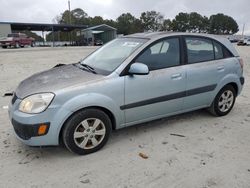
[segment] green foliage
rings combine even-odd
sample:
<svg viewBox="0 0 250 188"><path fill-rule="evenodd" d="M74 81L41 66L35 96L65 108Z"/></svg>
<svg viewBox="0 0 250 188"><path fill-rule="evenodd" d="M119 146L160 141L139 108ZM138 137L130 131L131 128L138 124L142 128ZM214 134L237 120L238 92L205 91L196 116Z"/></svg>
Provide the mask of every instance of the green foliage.
<svg viewBox="0 0 250 188"><path fill-rule="evenodd" d="M209 22L208 18L199 14L195 12L191 12L190 14L186 13L179 13L172 22L172 30L174 31L187 32L206 33L208 32L208 28Z"/></svg>
<svg viewBox="0 0 250 188"><path fill-rule="evenodd" d="M163 25L161 25L159 30L162 31L171 31L172 25L172 23L170 19L164 19L163 23L161 24Z"/></svg>
<svg viewBox="0 0 250 188"><path fill-rule="evenodd" d="M239 31L238 26L238 25L235 20L231 17L223 14L218 14L210 16L209 23L210 23L209 28L209 32L213 34L233 34Z"/></svg>
<svg viewBox="0 0 250 188"><path fill-rule="evenodd" d="M207 29L206 24L208 24L207 19L207 17L203 17L203 16L195 12L193 12L189 14L189 31L194 32L207 32Z"/></svg>
<svg viewBox="0 0 250 188"><path fill-rule="evenodd" d="M186 13L180 12L172 21L169 19L164 19L164 16L159 12L154 11L150 11L142 12L139 19L137 18L130 13L124 13L119 16L115 21L110 19L110 20L104 19L100 16L90 17L85 11L80 8L76 8L70 12L67 10L63 12L60 16L55 16L54 22L61 24L85 25L92 26L96 25L105 24L109 25L117 29L118 34L128 34L147 31L168 31L191 32L201 33L224 34L235 34L238 30L238 26L236 22L232 17L222 14L218 14L210 16L210 18L201 15L196 12ZM70 40L69 33L63 32L55 32L55 39L62 40ZM76 31L72 31L71 36L72 40L77 40ZM52 36L51 33L47 35L47 40L52 40Z"/></svg>
<svg viewBox="0 0 250 188"><path fill-rule="evenodd" d="M193 12L189 14L187 13L179 13L172 22L172 31L191 32L205 33L220 34L233 34L237 32L238 32L238 26L235 20L231 17L227 16L223 14L212 15L209 19L205 16L203 16L195 12Z"/></svg>
<svg viewBox="0 0 250 188"><path fill-rule="evenodd" d="M164 18L162 14L160 12L152 11L148 11L141 13L140 20L142 25L144 29L144 31L159 31L162 27L163 21L164 23Z"/></svg>
<svg viewBox="0 0 250 188"><path fill-rule="evenodd" d="M172 24L172 30L175 31L181 32L185 32L189 30L189 14L185 13L178 13L180 14L176 15L175 19L173 19Z"/></svg>
<svg viewBox="0 0 250 188"><path fill-rule="evenodd" d="M129 13L125 13L121 15L116 19L117 25L118 33L125 34L125 35L133 33L142 32L142 26L140 20L139 20L133 16Z"/></svg>
<svg viewBox="0 0 250 188"><path fill-rule="evenodd" d="M59 23L63 24L67 24L80 25L84 23L86 25L90 24L89 23L89 19L88 14L81 9L79 8L74 9L70 13L69 10L64 11L60 16L56 17L56 21Z"/></svg>
<svg viewBox="0 0 250 188"><path fill-rule="evenodd" d="M100 16L96 16L92 18L91 17L90 25L93 26L103 24L104 22L103 18Z"/></svg>

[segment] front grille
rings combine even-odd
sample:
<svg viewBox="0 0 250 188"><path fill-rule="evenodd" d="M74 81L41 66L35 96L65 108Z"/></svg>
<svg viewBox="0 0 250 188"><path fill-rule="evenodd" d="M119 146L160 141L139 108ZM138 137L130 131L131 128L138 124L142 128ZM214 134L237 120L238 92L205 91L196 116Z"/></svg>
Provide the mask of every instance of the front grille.
<svg viewBox="0 0 250 188"><path fill-rule="evenodd" d="M17 97L15 93L14 94L11 101L12 105L14 104L18 97Z"/></svg>

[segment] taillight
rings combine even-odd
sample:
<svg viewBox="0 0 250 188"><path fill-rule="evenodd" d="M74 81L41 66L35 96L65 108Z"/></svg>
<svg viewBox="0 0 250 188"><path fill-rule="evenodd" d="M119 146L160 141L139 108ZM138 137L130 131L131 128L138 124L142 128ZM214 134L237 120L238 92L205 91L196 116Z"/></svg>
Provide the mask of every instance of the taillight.
<svg viewBox="0 0 250 188"><path fill-rule="evenodd" d="M238 58L238 60L242 70L243 72L243 65L244 67L243 59L242 58Z"/></svg>

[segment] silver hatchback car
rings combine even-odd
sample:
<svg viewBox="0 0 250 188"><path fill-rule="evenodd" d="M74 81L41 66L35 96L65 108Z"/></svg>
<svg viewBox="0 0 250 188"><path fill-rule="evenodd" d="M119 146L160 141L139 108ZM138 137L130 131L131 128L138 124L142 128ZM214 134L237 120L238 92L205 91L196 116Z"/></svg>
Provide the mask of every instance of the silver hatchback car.
<svg viewBox="0 0 250 188"><path fill-rule="evenodd" d="M226 38L202 34L178 33L140 33L117 38L100 48L78 63L56 67L34 75L21 82L14 93L9 109L9 115L17 137L27 145L38 146L64 144L69 150L78 154L86 154L94 152L103 147L107 141L112 130L118 129L136 124L153 120L202 108L208 108L211 113L217 116L223 116L229 113L234 105L236 96L240 94L244 83L243 72L243 63L237 52L232 45Z"/></svg>

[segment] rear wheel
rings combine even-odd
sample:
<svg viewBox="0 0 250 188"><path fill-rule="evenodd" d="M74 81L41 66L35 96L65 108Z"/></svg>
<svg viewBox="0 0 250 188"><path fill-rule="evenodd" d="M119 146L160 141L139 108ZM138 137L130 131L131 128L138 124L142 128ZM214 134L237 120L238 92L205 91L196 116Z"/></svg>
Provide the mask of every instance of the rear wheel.
<svg viewBox="0 0 250 188"><path fill-rule="evenodd" d="M223 88L222 88L215 98L211 106L210 106L209 110L213 115L218 116L223 116L228 114L232 109L234 105L236 97L236 92L232 85L228 85Z"/></svg>
<svg viewBox="0 0 250 188"><path fill-rule="evenodd" d="M66 147L72 152L82 155L92 153L99 150L105 145L108 140L109 136L111 132L111 121L107 114L102 111L98 109L85 109L87 110L80 111L75 114L67 121L63 130L63 141Z"/></svg>

